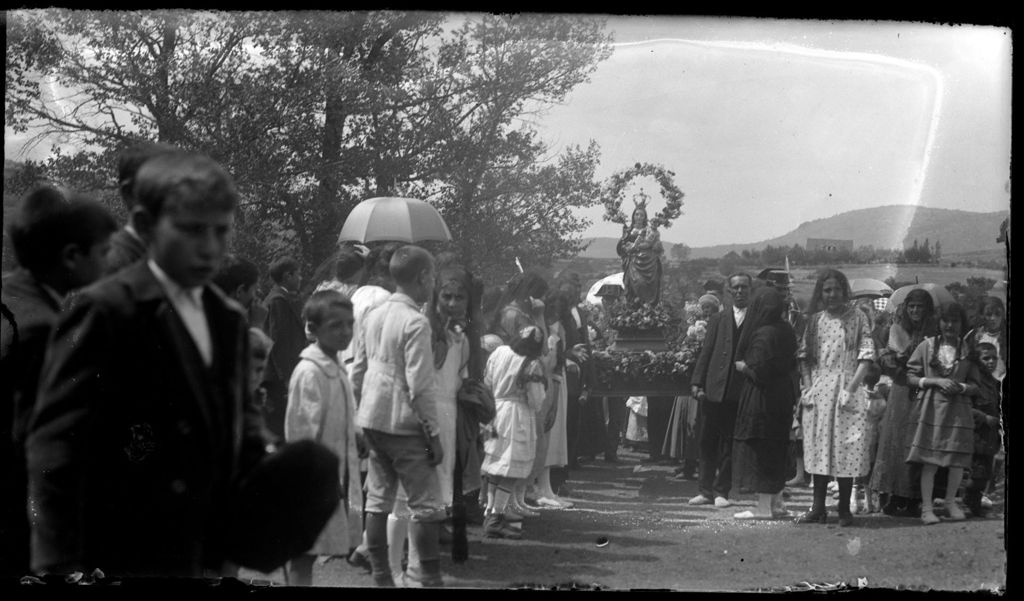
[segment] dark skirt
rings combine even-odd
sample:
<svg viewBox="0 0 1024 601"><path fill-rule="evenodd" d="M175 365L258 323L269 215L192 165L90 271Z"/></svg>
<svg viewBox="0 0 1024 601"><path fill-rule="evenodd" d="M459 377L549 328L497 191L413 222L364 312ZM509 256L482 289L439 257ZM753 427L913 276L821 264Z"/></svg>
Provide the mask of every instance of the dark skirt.
<svg viewBox="0 0 1024 601"><path fill-rule="evenodd" d="M876 457L872 469L870 488L879 492L912 499L920 498L920 472L906 462L907 448L915 428L907 428L908 421L917 424L917 418L912 418L914 403L908 386L894 382L891 388L886 408L881 420Z"/></svg>
<svg viewBox="0 0 1024 601"><path fill-rule="evenodd" d="M785 386L762 388L746 383L738 404L732 458L733 489L742 492L776 494L783 489L787 474L787 451L789 443L794 399L789 387Z"/></svg>
<svg viewBox="0 0 1024 601"><path fill-rule="evenodd" d="M733 489L742 492L769 494L777 494L783 490L787 474L787 449L789 442L785 440L769 439L751 439L743 440L735 439L732 453L732 463Z"/></svg>
<svg viewBox="0 0 1024 601"><path fill-rule="evenodd" d="M942 467L953 467L970 468L974 445L974 429L970 400L962 395L946 395L935 389L928 389L914 402L919 408L916 412L920 419L915 426L906 457L907 462L936 465Z"/></svg>

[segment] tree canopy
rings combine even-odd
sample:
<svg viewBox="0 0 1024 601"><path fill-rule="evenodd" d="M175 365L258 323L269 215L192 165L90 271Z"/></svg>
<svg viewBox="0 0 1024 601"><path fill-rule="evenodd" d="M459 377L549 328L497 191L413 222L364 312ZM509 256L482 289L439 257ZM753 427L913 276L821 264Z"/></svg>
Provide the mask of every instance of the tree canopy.
<svg viewBox="0 0 1024 601"><path fill-rule="evenodd" d="M343 219L358 201L374 196L403 195L426 199L440 210L456 239L450 249L490 281L502 280L514 271L513 255L527 264L542 265L577 252L586 223L572 209L597 203L600 188L593 176L601 155L596 143L552 152L530 121L586 80L612 50L603 19L561 15L467 15L457 24L441 13L386 11L334 12L87 11L49 9L8 12L6 124L18 132L35 133L34 142L57 139L60 143L40 168L52 179L114 202L116 154L138 140L156 140L207 153L230 169L243 196L234 251L264 265L280 254L294 254L309 269L334 253Z"/></svg>

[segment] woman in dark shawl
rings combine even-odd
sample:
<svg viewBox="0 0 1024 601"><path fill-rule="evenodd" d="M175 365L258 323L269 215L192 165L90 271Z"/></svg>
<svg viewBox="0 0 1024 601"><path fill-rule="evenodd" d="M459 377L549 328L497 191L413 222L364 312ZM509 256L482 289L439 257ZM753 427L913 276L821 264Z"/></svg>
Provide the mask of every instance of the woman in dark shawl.
<svg viewBox="0 0 1024 601"><path fill-rule="evenodd" d="M917 289L909 292L904 301L897 309L895 321L889 330L885 344L879 352L879 363L883 373L892 379L885 411L881 419L878 446L869 487L885 496L882 509L887 515L900 516L916 515L920 503L920 469L906 462L906 439L908 435L907 423L917 423L916 417L912 416L916 391L908 384L907 363L913 352L925 338L937 334L938 328L933 299L927 290Z"/></svg>
<svg viewBox="0 0 1024 601"><path fill-rule="evenodd" d="M780 500L786 478L788 441L794 406L799 395L795 385L797 340L793 328L784 318L787 306L783 295L772 287L761 287L754 293L747 312L746 323L737 345L736 368L744 377L735 426L732 471L734 489L758 493L757 509L734 514L739 519L784 517L787 513Z"/></svg>

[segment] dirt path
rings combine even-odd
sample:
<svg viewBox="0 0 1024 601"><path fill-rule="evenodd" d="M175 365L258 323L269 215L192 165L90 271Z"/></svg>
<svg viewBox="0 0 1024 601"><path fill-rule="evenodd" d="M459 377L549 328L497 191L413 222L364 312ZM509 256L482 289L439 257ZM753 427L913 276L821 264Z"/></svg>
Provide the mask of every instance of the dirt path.
<svg viewBox="0 0 1024 601"><path fill-rule="evenodd" d="M1006 560L1001 489L991 518L923 527L917 519L888 517L880 514L857 516L854 528L839 528L833 510L829 525L798 525L789 520L737 521L732 514L754 506L753 496L741 497L731 509L686 505L686 500L697 493L696 482L672 480L672 467L642 465L640 455L626 450L620 464L595 463L573 473L570 483L576 507L566 510L544 510L540 517L525 520L523 541L483 539L480 526L469 528L470 561L455 565L446 554L441 563L447 587L499 588L520 587L611 589L664 589L694 591L803 590L813 587L868 587L952 590L988 590L1005 586ZM369 576L338 558L318 567L313 580L319 586L363 587L372 585ZM788 508L795 513L811 506L810 489L793 489ZM601 548L595 544L598 537L608 537L609 544ZM265 578L254 573L242 576Z"/></svg>

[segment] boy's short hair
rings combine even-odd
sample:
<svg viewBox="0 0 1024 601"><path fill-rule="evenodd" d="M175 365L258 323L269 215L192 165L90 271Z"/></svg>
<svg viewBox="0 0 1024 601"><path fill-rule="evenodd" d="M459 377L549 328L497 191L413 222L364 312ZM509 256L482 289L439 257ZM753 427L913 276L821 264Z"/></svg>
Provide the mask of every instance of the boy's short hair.
<svg viewBox="0 0 1024 601"><path fill-rule="evenodd" d="M90 198L76 193L68 195L51 185L43 185L33 189L22 198L8 229L17 263L32 272L47 270L59 266L62 252L65 246L73 243L85 252L108 237L117 230L118 225L111 213L101 204Z"/></svg>
<svg viewBox="0 0 1024 601"><path fill-rule="evenodd" d="M433 256L423 248L413 245L406 245L395 251L391 258L389 267L391 276L398 284L410 284L415 282L420 273L433 267Z"/></svg>
<svg viewBox="0 0 1024 601"><path fill-rule="evenodd" d="M344 281L350 278L365 266L365 261L363 257L356 249L349 247L342 247L338 252L335 262L335 277L340 281Z"/></svg>
<svg viewBox="0 0 1024 601"><path fill-rule="evenodd" d="M975 349L979 355L983 352L989 352L998 354L998 350L996 346L990 342L980 342L975 345Z"/></svg>
<svg viewBox="0 0 1024 601"><path fill-rule="evenodd" d="M284 277L289 273L297 271L299 268L297 261L290 257L286 256L275 261L271 264L269 272L272 280L277 284L280 285Z"/></svg>
<svg viewBox="0 0 1024 601"><path fill-rule="evenodd" d="M304 305L302 312L302 320L314 326L319 326L325 319L329 310L333 307L341 307L353 312L353 306L351 300L339 291L330 289L326 289L313 293Z"/></svg>
<svg viewBox="0 0 1024 601"><path fill-rule="evenodd" d="M180 151L160 154L145 161L140 167L135 177L133 192L136 202L156 219L168 208L175 209L186 206L227 211L234 211L239 201L238 194L231 177L217 162L207 156L197 153Z"/></svg>
<svg viewBox="0 0 1024 601"><path fill-rule="evenodd" d="M125 207L130 211L135 206L135 198L133 194L134 182L137 172L144 163L155 156L182 151L177 148L168 144L150 141L146 141L128 147L121 152L118 158L118 184Z"/></svg>
<svg viewBox="0 0 1024 601"><path fill-rule="evenodd" d="M257 283L259 279L259 271L255 264L243 257L228 257L213 278L213 283L226 293L231 294L240 287L248 287Z"/></svg>
<svg viewBox="0 0 1024 601"><path fill-rule="evenodd" d="M268 357L274 341L264 332L260 329L252 326L249 330L250 351L251 355L257 358L264 359Z"/></svg>

